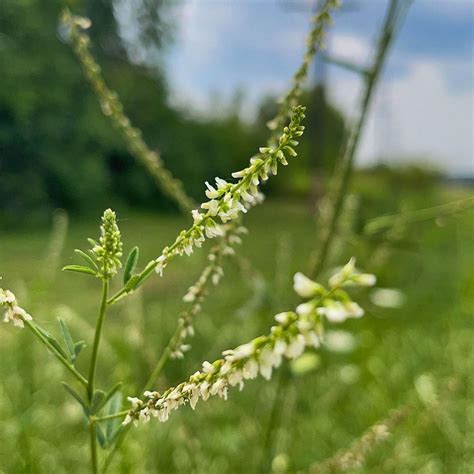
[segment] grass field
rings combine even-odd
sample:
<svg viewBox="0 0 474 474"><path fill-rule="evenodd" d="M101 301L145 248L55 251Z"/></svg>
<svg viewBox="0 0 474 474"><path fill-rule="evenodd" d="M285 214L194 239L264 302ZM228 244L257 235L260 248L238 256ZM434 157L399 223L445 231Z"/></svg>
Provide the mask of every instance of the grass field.
<svg viewBox="0 0 474 474"><path fill-rule="evenodd" d="M406 300L400 309L383 309L373 304L364 292L359 296L368 313L364 318L334 327L329 346L295 367L285 367L268 383L260 379L248 383L243 391L234 390L227 402L215 398L199 405L194 413L188 406L174 413L167 424L152 423L133 429L111 473L175 472L190 473L297 472L346 448L370 426L396 408L410 404L411 412L390 437L372 450L360 472L435 473L470 473L474 464L474 216L473 210L458 215L411 226L402 242L394 248L352 237L338 243L332 264L340 264L355 254L362 269L378 274L380 287L399 288ZM296 299L290 287L293 272L306 270L310 253L316 241L316 229L306 203L270 201L251 212L245 222L250 231L240 250L261 273L260 278L242 274L232 257L226 261L224 281L208 299L197 321L193 347L184 360L170 362L160 379L159 390L181 381L200 368L201 361L217 359L221 352L268 331L275 313L293 308ZM64 392L59 383L70 378L44 349L37 345L30 333L2 324L0 334L0 473L44 473L89 472L87 436L79 406ZM45 328L55 333L57 316L68 321L76 338L84 338L89 344L78 367L86 369L100 293L99 282L81 275L55 273L60 266L73 262L73 248L87 248L86 237L97 237L97 223L71 218L66 244L59 261L45 260L50 230L7 233L0 237L0 272L4 278L2 286L13 289L22 303ZM108 317L101 355L100 387L107 388L118 380L127 380L123 395L136 395L174 330L182 296L206 262L204 250L172 262L165 279L152 278L139 293L114 307ZM189 222L185 218L118 211L126 252L135 244L140 246L142 264L157 254ZM364 218L397 211L400 188L382 189L360 179L361 207L352 218L357 229ZM403 196L407 208L427 207L467 195L465 191L443 191L416 192L412 190ZM49 281L43 276L49 272L56 276Z"/></svg>

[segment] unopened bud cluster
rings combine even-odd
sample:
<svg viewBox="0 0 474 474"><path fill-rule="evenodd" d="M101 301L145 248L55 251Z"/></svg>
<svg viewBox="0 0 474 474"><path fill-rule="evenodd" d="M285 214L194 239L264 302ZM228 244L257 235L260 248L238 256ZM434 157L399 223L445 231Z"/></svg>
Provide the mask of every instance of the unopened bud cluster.
<svg viewBox="0 0 474 474"><path fill-rule="evenodd" d="M101 233L98 243L92 240L93 247L91 251L95 257L101 272L101 276L105 279L109 279L113 277L121 266L122 248L121 234L117 224L116 216L115 212L110 209L107 209L102 216Z"/></svg>
<svg viewBox="0 0 474 474"><path fill-rule="evenodd" d="M294 277L294 289L302 297L308 300L297 307L295 312L291 311L280 313L275 316L277 324L272 327L269 335L259 337L233 350L223 351L223 357L212 363L204 362L201 370L195 373L186 381L161 393L154 391L145 392L146 401L136 398L129 398L132 408L123 423L147 421L154 417L163 422L168 419L170 412L188 403L194 409L199 399L206 400L211 396L217 395L226 400L230 388L237 386L242 389L246 380L255 379L260 373L266 380L270 379L274 368L279 367L283 359L297 359L307 347L318 348L322 341L324 320L331 322L339 322L351 317L361 317L364 311L342 289L349 281L359 285L367 284L367 280L357 283L354 277L360 274L356 272L353 258L342 270L331 277L332 282L338 281L338 285L330 285L329 290L299 273ZM337 306L339 311L336 315L332 309L333 305Z"/></svg>
<svg viewBox="0 0 474 474"><path fill-rule="evenodd" d="M0 306L6 310L4 314L3 321L7 323L11 321L15 327L24 328L24 321L30 321L34 318L18 305L15 295L9 290L4 290L0 287Z"/></svg>

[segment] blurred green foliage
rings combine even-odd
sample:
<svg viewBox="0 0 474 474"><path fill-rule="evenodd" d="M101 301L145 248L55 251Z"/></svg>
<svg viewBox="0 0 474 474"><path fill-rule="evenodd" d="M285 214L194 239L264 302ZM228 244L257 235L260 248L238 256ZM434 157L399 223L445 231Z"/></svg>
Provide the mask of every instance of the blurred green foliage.
<svg viewBox="0 0 474 474"><path fill-rule="evenodd" d="M330 328L345 331L350 344L333 342L333 350L321 349L311 371L295 375L279 410L283 424L275 435L275 450L265 453L263 443L278 382L278 375L269 383L261 379L248 383L243 391L233 390L227 402L216 398L199 405L194 413L188 406L174 413L167 424L155 422L133 429L111 472L129 474L147 472L187 473L258 472L272 463L274 472L295 472L346 447L388 411L409 402L415 407L406 421L370 455L366 466L353 472L422 473L468 472L474 462L473 377L474 249L473 245L474 219L472 211L435 221L409 227L404 237L411 245L391 247L382 256L375 242L348 239L329 263L335 265L356 254L360 268L378 273L380 287L398 287L405 295L405 305L397 309L381 309L368 300L360 303L369 310L364 318ZM226 276L197 319L193 350L183 361L172 361L159 379L159 390L181 381L199 368L201 360L213 360L220 352L268 331L274 312L290 309L296 300L291 287L291 274L305 270L316 238L310 212L301 201L271 200L248 215L249 236L244 239L242 251L262 273L266 281L258 283L241 274L232 258L225 265ZM60 380L72 380L49 354L28 333L6 325L0 327L0 473L88 472L89 455L80 407L61 389ZM116 306L108 315L98 385L105 389L118 380L126 380L124 395L135 395L172 334L182 304L178 298L196 278L205 262L206 249L172 263L165 279L152 278L139 293ZM83 369L89 356L100 290L96 281L80 275L64 274L46 283L42 272L49 233L42 231L4 234L0 243L0 267L5 278L1 285L12 288L28 310L50 331L59 335L56 318L65 318L75 338L84 338L89 344L78 363ZM140 245L143 262L156 255L188 221L183 217L127 212L119 214L126 254L134 244ZM354 189L364 207L363 220L398 209L393 199L399 183L386 180L382 175L357 174ZM404 207L410 210L466 197L465 191L415 185L404 189ZM97 235L97 222L73 219L63 255L55 268L74 261L73 249L84 245L85 237ZM370 199L374 187L379 191L377 201Z"/></svg>
<svg viewBox="0 0 474 474"><path fill-rule="evenodd" d="M63 2L56 0L45 2L38 0L3 0L0 12L0 68L3 74L0 94L0 211L2 226L18 225L24 212L28 212L28 225L43 222L52 209L60 207L73 212L97 212L114 203L145 209L169 209L174 207L156 188L154 181L128 153L119 134L102 114L95 97L91 91L57 21ZM137 65L120 36L111 1L98 2L79 0L72 5L74 12L92 17L92 27L88 30L94 45L93 52L103 68L105 79L112 89L118 92L133 123L141 129L150 147L159 149L167 167L183 182L188 193L199 200L203 192L203 182L216 176L228 176L231 170L242 168L267 138L265 123L276 110L275 98L270 98L263 103L255 123L244 122L237 113L228 110L218 116L203 118L184 110L177 110L169 106L166 76L161 71L162 50L172 37L171 27L163 22L159 12L164 8L170 8L170 3L162 0L138 1L136 16L147 19L139 45L152 66ZM340 145L345 123L340 113L330 106L321 106L321 88L303 94L302 103L313 104L306 123L312 135L304 139L300 149L301 157L284 180L278 180L266 191L306 192L312 183L310 169L322 166L328 168ZM324 115L324 142L319 130Z"/></svg>

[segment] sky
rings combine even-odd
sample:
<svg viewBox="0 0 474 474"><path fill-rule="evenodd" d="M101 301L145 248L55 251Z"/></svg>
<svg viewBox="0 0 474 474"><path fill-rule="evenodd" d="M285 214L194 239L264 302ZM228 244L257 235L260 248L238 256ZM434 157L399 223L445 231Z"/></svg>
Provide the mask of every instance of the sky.
<svg viewBox="0 0 474 474"><path fill-rule="evenodd" d="M454 175L474 175L474 56L474 2L470 0L414 0L392 49L374 98L357 157L358 165L368 165L380 161L397 162L419 160ZM220 103L229 103L239 90L244 94L242 115L251 119L261 99L270 94L281 96L287 88L293 72L300 64L310 17L315 5L313 0L180 0L170 11L174 28L174 41L166 51L165 66L173 101L179 106L190 107L204 114L214 114ZM363 65L369 64L373 46L387 6L387 0L346 0L342 9L336 13L327 40L329 53ZM325 72L329 97L349 118L354 116L361 84L359 76L335 66L327 66Z"/></svg>

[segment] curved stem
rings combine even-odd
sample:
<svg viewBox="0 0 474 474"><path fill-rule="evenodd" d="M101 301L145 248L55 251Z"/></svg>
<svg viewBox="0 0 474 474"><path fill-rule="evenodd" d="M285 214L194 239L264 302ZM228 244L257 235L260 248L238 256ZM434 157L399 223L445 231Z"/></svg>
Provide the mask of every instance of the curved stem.
<svg viewBox="0 0 474 474"><path fill-rule="evenodd" d="M399 0L391 0L384 22L381 35L372 66L365 77L365 88L362 94L358 117L354 124L346 141L342 157L334 176L333 201L326 220L321 224L322 235L318 251L312 259L310 273L310 278L316 278L323 269L330 252L331 246L336 233L339 219L347 194L350 179L353 169L355 155L367 117L374 90L385 62L389 47L394 38L396 30L401 21Z"/></svg>
<svg viewBox="0 0 474 474"><path fill-rule="evenodd" d="M97 322L93 346L92 356L91 361L89 373L88 392L89 401L91 402L94 391L95 378L97 363L101 335L107 307L107 301L109 286L108 280L103 280L102 298Z"/></svg>

